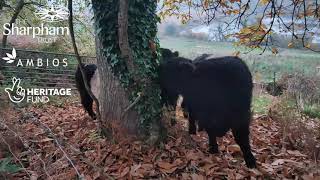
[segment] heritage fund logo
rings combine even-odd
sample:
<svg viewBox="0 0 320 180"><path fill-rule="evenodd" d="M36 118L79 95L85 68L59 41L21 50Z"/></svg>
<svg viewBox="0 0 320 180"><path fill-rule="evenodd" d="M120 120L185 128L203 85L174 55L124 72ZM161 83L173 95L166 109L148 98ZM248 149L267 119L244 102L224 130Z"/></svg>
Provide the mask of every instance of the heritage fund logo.
<svg viewBox="0 0 320 180"><path fill-rule="evenodd" d="M7 93L10 100L14 103L20 103L24 100L28 103L34 103L32 104L41 103L48 103L50 100L49 96L71 96L71 88L24 88L20 85L21 83L21 79L19 78L13 77L12 80L12 86L9 88L5 88L5 92Z"/></svg>
<svg viewBox="0 0 320 180"><path fill-rule="evenodd" d="M3 24L3 35L29 36L32 36L32 38L37 39L38 43L51 43L56 42L59 36L69 36L70 32L69 27L65 26L55 26L51 23L63 21L67 20L69 16L69 12L67 8L63 6L57 5L52 5L49 7L39 7L37 11L33 14L37 17L42 21L47 22L41 24L37 26L28 26L27 20L17 20L16 23L11 23L13 24L7 23Z"/></svg>
<svg viewBox="0 0 320 180"><path fill-rule="evenodd" d="M12 87L10 88L5 88L5 92L7 92L10 100L14 103L19 103L23 101L25 97L25 89L20 86L21 80L21 79L13 77L12 80Z"/></svg>
<svg viewBox="0 0 320 180"><path fill-rule="evenodd" d="M56 67L63 66L61 67L66 67L68 66L68 62L67 58L59 59L60 58L47 59L49 58L43 59L44 58L30 59L32 58L24 59L17 58L17 53L15 48L13 48L11 54L10 53L6 53L6 57L3 57L2 59L7 62L5 63L11 64L16 62L16 66L19 67L47 67L51 66Z"/></svg>

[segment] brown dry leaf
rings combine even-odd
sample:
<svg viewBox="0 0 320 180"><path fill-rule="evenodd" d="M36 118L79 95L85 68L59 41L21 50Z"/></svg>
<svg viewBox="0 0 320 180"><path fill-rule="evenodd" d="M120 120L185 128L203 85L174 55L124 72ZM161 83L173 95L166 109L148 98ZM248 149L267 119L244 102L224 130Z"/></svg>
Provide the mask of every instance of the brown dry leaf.
<svg viewBox="0 0 320 180"><path fill-rule="evenodd" d="M250 175L255 177L262 176L262 173L257 169L249 169Z"/></svg>
<svg viewBox="0 0 320 180"><path fill-rule="evenodd" d="M267 5L268 4L270 0L262 0L259 2L263 5Z"/></svg>
<svg viewBox="0 0 320 180"><path fill-rule="evenodd" d="M278 54L279 53L277 48L273 47L271 49L273 54Z"/></svg>
<svg viewBox="0 0 320 180"><path fill-rule="evenodd" d="M189 151L186 155L186 159L190 161L191 160L196 160L194 161L201 159L203 156L204 155L200 152L195 152L193 150Z"/></svg>
<svg viewBox="0 0 320 180"><path fill-rule="evenodd" d="M172 164L167 162L158 162L157 164L160 168L164 169L168 169L167 170L172 168L176 166Z"/></svg>
<svg viewBox="0 0 320 180"><path fill-rule="evenodd" d="M240 147L236 144L232 144L234 145L229 145L227 148L227 152L231 153L232 154L241 152L241 151Z"/></svg>
<svg viewBox="0 0 320 180"><path fill-rule="evenodd" d="M272 166L276 166L281 165L285 163L285 160L283 159L278 159L276 160L272 163L271 164Z"/></svg>
<svg viewBox="0 0 320 180"><path fill-rule="evenodd" d="M307 43L305 47L307 48L311 48L311 44L309 43Z"/></svg>
<svg viewBox="0 0 320 180"><path fill-rule="evenodd" d="M192 174L191 176L192 180L205 180L205 177L201 175L197 174Z"/></svg>
<svg viewBox="0 0 320 180"><path fill-rule="evenodd" d="M139 172L138 171L139 168L141 168L141 164L138 164L136 165L131 166L131 169L130 174L135 177L139 177L143 178L145 176Z"/></svg>
<svg viewBox="0 0 320 180"><path fill-rule="evenodd" d="M39 176L35 171L29 171L29 172L31 175L30 180L37 180Z"/></svg>
<svg viewBox="0 0 320 180"><path fill-rule="evenodd" d="M301 157L306 157L308 156L301 153L301 152L297 150L292 150L294 151L290 150L287 150L287 153L294 156Z"/></svg>
<svg viewBox="0 0 320 180"><path fill-rule="evenodd" d="M45 138L43 139L42 139L39 141L37 142L47 142L55 140L51 138Z"/></svg>
<svg viewBox="0 0 320 180"><path fill-rule="evenodd" d="M273 174L274 173L274 169L273 169L272 165L264 163L261 164L261 168L264 172L265 171L270 174Z"/></svg>
<svg viewBox="0 0 320 180"><path fill-rule="evenodd" d="M120 174L119 178L120 176L120 178L126 176L130 171L130 167L126 167Z"/></svg>
<svg viewBox="0 0 320 180"><path fill-rule="evenodd" d="M311 173L307 175L303 175L302 178L304 180L319 180L320 178L320 176L315 175Z"/></svg>
<svg viewBox="0 0 320 180"><path fill-rule="evenodd" d="M178 167L174 164L173 164L166 162L158 162L157 164L160 168L160 170L161 172L170 174L174 172L177 168Z"/></svg>
<svg viewBox="0 0 320 180"><path fill-rule="evenodd" d="M188 173L183 173L181 174L182 178L183 179L189 179L190 177Z"/></svg>

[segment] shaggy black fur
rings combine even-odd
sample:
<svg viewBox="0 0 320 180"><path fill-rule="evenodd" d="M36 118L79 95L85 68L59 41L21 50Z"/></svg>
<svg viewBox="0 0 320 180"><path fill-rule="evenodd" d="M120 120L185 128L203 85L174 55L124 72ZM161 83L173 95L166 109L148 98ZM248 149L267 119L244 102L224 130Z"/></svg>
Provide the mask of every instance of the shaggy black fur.
<svg viewBox="0 0 320 180"><path fill-rule="evenodd" d="M191 116L190 119L198 121L199 127L203 127L206 131L209 137L209 151L212 153L218 153L218 146L216 141L216 137L222 137L230 128L243 153L246 165L251 168L256 167L256 162L254 156L252 155L249 140L249 129L251 114L250 108L253 88L251 73L245 63L240 59L236 57L226 57L210 59L205 58L200 59L196 64L188 62L190 60L180 57L171 59L163 63L160 67L160 84L162 89L171 97L181 94L184 98L184 102Z"/></svg>
<svg viewBox="0 0 320 180"><path fill-rule="evenodd" d="M81 102L83 106L88 113L89 115L92 119L96 119L96 115L93 110L92 106L93 104L93 100L88 93L85 88L85 86L80 69L80 68L78 65L75 75L76 85L78 90L80 94ZM87 79L89 87L90 87L90 81L94 74L97 69L97 66L94 64L88 64L86 65L82 64L82 66L85 72Z"/></svg>
<svg viewBox="0 0 320 180"><path fill-rule="evenodd" d="M161 54L162 54L162 58L165 60L169 58L178 57L179 56L179 52L177 51L173 52L169 49L165 48L160 48Z"/></svg>

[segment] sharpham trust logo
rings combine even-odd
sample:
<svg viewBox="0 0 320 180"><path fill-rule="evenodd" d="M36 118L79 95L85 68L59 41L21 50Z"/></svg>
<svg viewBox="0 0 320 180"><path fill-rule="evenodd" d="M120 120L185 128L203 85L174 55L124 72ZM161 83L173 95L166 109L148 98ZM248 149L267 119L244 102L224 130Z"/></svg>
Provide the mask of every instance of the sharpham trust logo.
<svg viewBox="0 0 320 180"><path fill-rule="evenodd" d="M51 23L63 21L67 20L69 16L69 12L67 8L63 6L57 5L52 5L49 7L39 7L37 11L34 13L36 17L38 17L43 23L37 26L26 26L28 23L24 20L22 21L17 19L16 23L11 23L13 24L7 23L3 24L3 35L29 36L33 38L38 40L38 43L52 43L56 41L59 36L69 36L70 32L69 27L65 26L55 26Z"/></svg>
<svg viewBox="0 0 320 180"><path fill-rule="evenodd" d="M40 7L39 10L34 14L40 19L49 22L57 22L67 20L69 16L69 11L66 7L62 6L54 5L49 6L51 7Z"/></svg>

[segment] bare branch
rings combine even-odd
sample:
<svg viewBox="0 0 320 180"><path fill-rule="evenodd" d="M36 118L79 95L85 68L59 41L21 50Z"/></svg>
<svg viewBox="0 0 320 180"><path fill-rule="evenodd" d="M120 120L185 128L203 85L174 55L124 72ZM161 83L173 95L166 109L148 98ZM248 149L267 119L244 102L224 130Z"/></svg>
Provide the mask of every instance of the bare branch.
<svg viewBox="0 0 320 180"><path fill-rule="evenodd" d="M96 111L100 134L103 135L105 134L105 129L102 122L100 112L100 105L98 100L97 97L95 97L90 88L87 82L87 78L82 65L81 58L79 54L77 46L75 40L73 24L73 13L72 4L72 0L68 0L68 7L70 15L69 16L69 27L72 43L76 57L76 58L78 62L78 66L81 72L82 77L85 85L86 90L90 96L94 101L95 102L97 107L97 111Z"/></svg>
<svg viewBox="0 0 320 180"><path fill-rule="evenodd" d="M20 159L15 155L11 149L10 145L9 144L0 133L0 137L3 142L4 142L7 147L9 151L12 155L19 163L23 170L26 172L30 179L31 179L31 176L27 170L24 166Z"/></svg>
<svg viewBox="0 0 320 180"><path fill-rule="evenodd" d="M47 176L50 180L52 180L52 178L49 174L46 167L46 163L44 161L33 148L29 147L30 146L26 143L23 143L23 144L29 151L30 149L35 156L36 154L36 156L41 162L43 166L44 171ZM22 138L18 133L13 130L6 124L5 125L6 120L2 119L0 119L0 121L1 125L9 131L13 133L15 136L19 138L21 142L28 142Z"/></svg>
<svg viewBox="0 0 320 180"><path fill-rule="evenodd" d="M137 98L135 99L133 103L132 103L126 108L122 114L122 117L133 107L138 103L142 96L141 93L139 93Z"/></svg>
<svg viewBox="0 0 320 180"><path fill-rule="evenodd" d="M84 156L84 155L80 150L76 148L72 145L67 142L64 141L64 138L58 138L46 124L43 123L36 117L32 119L32 123L41 128L45 132L47 136L53 139L54 139L56 147L57 145L58 147L58 148L63 151L66 158L66 152L62 149L65 148L62 144L67 145L68 145L71 150L74 151L76 156L79 156L80 160L82 161L93 168L95 170L101 173L102 177L108 179L113 180L115 179L105 173L103 168L99 167L92 162ZM80 178L84 176L81 175L79 176L80 173L77 173L77 174ZM69 162L72 162L70 158L68 158ZM72 167L76 168L75 166ZM76 171L78 172L77 168Z"/></svg>
<svg viewBox="0 0 320 180"><path fill-rule="evenodd" d="M64 156L68 161L75 171L79 178L83 177L82 176L71 159L72 158L69 158L68 154L64 151L63 147L56 136L48 126L40 121L39 119L35 118L33 118L33 123L37 124L35 125L40 125L40 129L41 127L47 135L48 134L51 138L53 138L56 145L59 149L64 155Z"/></svg>

